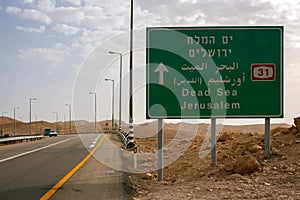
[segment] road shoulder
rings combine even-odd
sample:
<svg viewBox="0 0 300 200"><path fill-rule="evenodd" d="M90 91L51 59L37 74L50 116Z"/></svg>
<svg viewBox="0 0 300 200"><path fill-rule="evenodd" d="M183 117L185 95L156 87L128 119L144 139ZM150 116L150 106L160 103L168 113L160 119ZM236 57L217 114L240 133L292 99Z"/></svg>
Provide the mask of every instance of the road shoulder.
<svg viewBox="0 0 300 200"><path fill-rule="evenodd" d="M67 200L70 199L76 200L87 199L105 199L122 200L126 200L131 199L130 196L131 191L127 184L127 176L125 173L116 171L104 165L100 161L93 157L91 157L63 186L57 191L51 199Z"/></svg>

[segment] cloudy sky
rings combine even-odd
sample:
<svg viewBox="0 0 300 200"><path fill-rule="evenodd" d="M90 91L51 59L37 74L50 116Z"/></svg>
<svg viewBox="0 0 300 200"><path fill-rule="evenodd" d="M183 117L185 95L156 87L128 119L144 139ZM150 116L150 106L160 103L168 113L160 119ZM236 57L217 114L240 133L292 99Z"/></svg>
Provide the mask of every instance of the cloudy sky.
<svg viewBox="0 0 300 200"><path fill-rule="evenodd" d="M130 7L130 0L16 0L12 1L0 0L0 7L0 64L0 87L0 112L7 112L8 116L13 116L13 108L18 106L16 117L25 121L29 121L29 99L36 97L37 101L32 102L33 114L38 116L39 120L56 121L53 112L59 112L59 120L63 120L65 115L68 119L68 107L64 105L77 102L73 95L80 78L87 66L95 49L113 50L124 54L124 74L128 73L128 56L129 46L127 40L129 35ZM146 26L187 26L268 25L283 25L285 29L284 67L285 77L285 118L281 120L271 120L292 123L294 117L300 115L300 95L298 87L300 83L299 65L300 61L300 0L171 0L134 0L134 29L145 31ZM78 109L76 119L82 119L93 120L93 97L88 92L96 92L98 100L98 119L104 119L110 117L111 84L102 80L99 76L116 80L115 98L118 99L118 78L119 68L117 55L111 55L107 53L105 64L101 63L103 58L99 57L98 64L99 72L97 83L85 90L82 94L86 99ZM134 109L136 122L142 122L145 116L143 97L136 97L136 104ZM124 120L127 121L127 107L123 106ZM135 55L134 62L140 62L139 57ZM142 80L138 80L135 87L142 83ZM118 112L117 101L115 101L117 117ZM136 74L135 79L141 79L140 75ZM124 87L126 87L126 78L124 78ZM118 38L126 38L118 42ZM145 57L136 50L141 57ZM110 45L109 41L116 43ZM142 96L143 92L138 93Z"/></svg>

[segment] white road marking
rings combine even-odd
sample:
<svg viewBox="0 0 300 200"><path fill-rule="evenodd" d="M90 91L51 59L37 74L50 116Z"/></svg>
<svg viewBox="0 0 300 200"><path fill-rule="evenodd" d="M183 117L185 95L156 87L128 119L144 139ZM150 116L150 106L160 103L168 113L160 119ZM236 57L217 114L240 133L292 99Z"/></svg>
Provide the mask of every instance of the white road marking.
<svg viewBox="0 0 300 200"><path fill-rule="evenodd" d="M90 144L89 148L94 148L96 144L99 140L102 135L100 135L96 138L95 138L91 145Z"/></svg>
<svg viewBox="0 0 300 200"><path fill-rule="evenodd" d="M0 163L16 158L32 153L48 148L62 143L70 140L73 139L77 138L78 137L73 137L68 139L67 139L59 142L48 145L37 149L26 152L13 156L0 160Z"/></svg>

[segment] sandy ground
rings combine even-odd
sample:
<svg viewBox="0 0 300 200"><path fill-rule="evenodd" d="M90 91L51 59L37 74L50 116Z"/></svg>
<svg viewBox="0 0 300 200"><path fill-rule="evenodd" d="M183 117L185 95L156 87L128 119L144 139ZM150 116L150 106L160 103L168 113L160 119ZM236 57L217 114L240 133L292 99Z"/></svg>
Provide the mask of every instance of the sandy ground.
<svg viewBox="0 0 300 200"><path fill-rule="evenodd" d="M246 129L241 126L242 132L228 128L219 139L217 143L217 166L212 166L210 154L203 158L199 158L199 151L204 138L200 130L186 152L176 161L170 165L164 168L164 181L157 181L157 171L140 174L130 174L129 178L130 184L135 192L134 199L221 199L300 199L300 135L295 127L285 128L273 128L271 132L271 142L272 154L270 158L265 157L264 144L264 134L257 132L263 130L249 131L250 126ZM239 157L247 155L253 156L259 164L258 168L251 172L244 174L235 173L236 162ZM156 136L146 139L136 139L139 147L139 152L150 152L157 149L157 137ZM172 133L175 133L178 126L174 125L169 125L164 132L165 138L172 138Z"/></svg>

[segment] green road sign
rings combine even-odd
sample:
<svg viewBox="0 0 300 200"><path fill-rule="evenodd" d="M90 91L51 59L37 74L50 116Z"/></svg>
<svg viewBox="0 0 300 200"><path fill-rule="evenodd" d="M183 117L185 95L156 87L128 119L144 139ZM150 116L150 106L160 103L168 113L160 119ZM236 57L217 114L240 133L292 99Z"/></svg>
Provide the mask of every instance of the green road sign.
<svg viewBox="0 0 300 200"><path fill-rule="evenodd" d="M283 26L261 26L250 27L243 26L241 27L175 27L161 28L153 27L147 28L147 50L146 54L147 70L146 112L147 119L166 118L208 118L213 117L244 118L253 117L257 118L276 117L283 117Z"/></svg>

